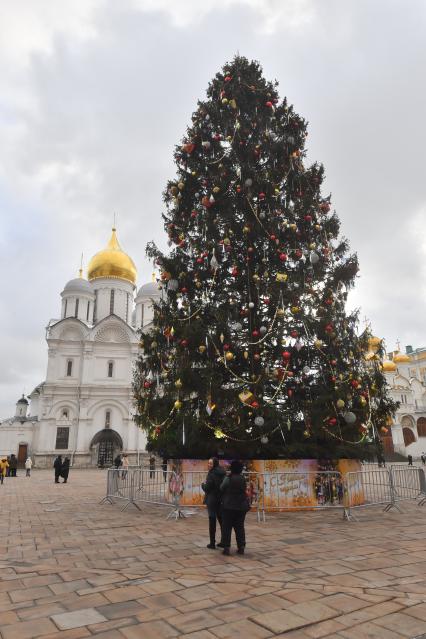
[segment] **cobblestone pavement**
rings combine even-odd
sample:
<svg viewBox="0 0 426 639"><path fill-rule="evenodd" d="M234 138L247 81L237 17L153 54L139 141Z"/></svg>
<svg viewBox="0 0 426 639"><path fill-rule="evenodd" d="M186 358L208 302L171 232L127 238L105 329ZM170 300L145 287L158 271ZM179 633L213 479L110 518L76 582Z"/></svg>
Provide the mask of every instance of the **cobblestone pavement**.
<svg viewBox="0 0 426 639"><path fill-rule="evenodd" d="M223 556L219 551L207 550L207 520L204 512L180 521L165 520L166 510L152 506L120 512L119 505L99 504L106 483L106 471L75 471L71 471L69 483L55 485L51 471L33 471L33 477L8 478L0 489L0 632L2 639L56 638L75 639L94 636L104 639L142 639L180 637L196 639L284 637L288 639L342 638L351 639L395 639L426 636L426 510L413 503L403 503L404 514L384 514L376 508L360 513L358 522L343 522L340 512L289 513L271 516L266 524L258 524L250 514L247 529L248 544L246 555Z"/></svg>

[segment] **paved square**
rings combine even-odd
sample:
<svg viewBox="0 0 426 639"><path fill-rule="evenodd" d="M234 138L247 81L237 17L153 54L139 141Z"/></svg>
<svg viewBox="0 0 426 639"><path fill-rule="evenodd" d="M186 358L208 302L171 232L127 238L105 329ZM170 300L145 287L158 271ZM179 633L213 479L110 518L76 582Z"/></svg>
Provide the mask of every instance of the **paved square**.
<svg viewBox="0 0 426 639"><path fill-rule="evenodd" d="M35 470L29 479L21 472L0 486L0 635L2 639L77 639L94 636L103 639L186 637L196 639L285 637L289 639L344 638L412 639L426 634L426 509L408 501L401 505L405 514L382 513L379 508L360 512L358 522L344 522L340 511L280 514L269 517L266 524L258 524L251 513L248 518L246 555L225 557L218 551L207 550L207 520L204 511L184 520L166 520L167 509L145 505L140 512L130 507L122 513L119 505L99 504L105 490L106 472L94 470L71 471L69 484L54 484L52 472Z"/></svg>

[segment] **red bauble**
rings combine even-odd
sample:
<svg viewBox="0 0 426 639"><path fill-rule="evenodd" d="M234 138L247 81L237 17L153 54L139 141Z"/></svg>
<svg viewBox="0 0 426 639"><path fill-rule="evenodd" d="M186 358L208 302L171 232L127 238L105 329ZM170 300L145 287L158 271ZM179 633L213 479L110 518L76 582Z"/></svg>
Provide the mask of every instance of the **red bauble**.
<svg viewBox="0 0 426 639"><path fill-rule="evenodd" d="M231 274L233 277L237 277L239 274L238 268L234 267L231 272Z"/></svg>
<svg viewBox="0 0 426 639"><path fill-rule="evenodd" d="M271 234L273 235L270 235L270 239L271 241L275 241L277 239L275 235Z"/></svg>
<svg viewBox="0 0 426 639"><path fill-rule="evenodd" d="M292 336L290 337L297 338L298 336L298 331L294 329L295 330L292 330L290 334Z"/></svg>
<svg viewBox="0 0 426 639"><path fill-rule="evenodd" d="M259 408L259 403L257 401L254 401L251 403L251 407L256 409Z"/></svg>
<svg viewBox="0 0 426 639"><path fill-rule="evenodd" d="M196 210L192 210L191 213L191 217L194 218L197 216L197 212Z"/></svg>
<svg viewBox="0 0 426 639"><path fill-rule="evenodd" d="M328 419L328 424L331 426L335 426L337 423L337 419L334 417L332 417Z"/></svg>
<svg viewBox="0 0 426 639"><path fill-rule="evenodd" d="M289 361L291 358L291 353L288 351L283 351L282 353L282 357L284 361Z"/></svg>
<svg viewBox="0 0 426 639"><path fill-rule="evenodd" d="M252 336L254 337L258 337L260 333L259 332L257 329L254 329L252 332Z"/></svg>
<svg viewBox="0 0 426 639"><path fill-rule="evenodd" d="M325 304L330 305L333 303L333 299L332 298L328 298L325 300Z"/></svg>
<svg viewBox="0 0 426 639"><path fill-rule="evenodd" d="M206 208L210 208L211 207L213 203L211 202L209 197L208 196L204 196L201 201L202 205Z"/></svg>
<svg viewBox="0 0 426 639"><path fill-rule="evenodd" d="M270 299L268 298L264 298L264 300L263 300L266 305L268 305L270 303Z"/></svg>
<svg viewBox="0 0 426 639"><path fill-rule="evenodd" d="M329 203L328 202L324 202L320 204L320 209L323 213L327 213L330 209L331 208Z"/></svg>
<svg viewBox="0 0 426 639"><path fill-rule="evenodd" d="M302 257L303 253L301 249L296 249L295 254L296 258L300 259Z"/></svg>
<svg viewBox="0 0 426 639"><path fill-rule="evenodd" d="M221 135L218 133L214 135L214 139L217 141L220 141L221 139Z"/></svg>
<svg viewBox="0 0 426 639"><path fill-rule="evenodd" d="M334 383L335 381L336 383L336 378L333 374L331 377L330 375L330 381Z"/></svg>
<svg viewBox="0 0 426 639"><path fill-rule="evenodd" d="M333 332L333 325L331 324L327 324L325 327L325 332L329 333Z"/></svg>
<svg viewBox="0 0 426 639"><path fill-rule="evenodd" d="M292 397L294 392L293 389L288 389L287 392L288 397L292 398L290 397Z"/></svg>
<svg viewBox="0 0 426 639"><path fill-rule="evenodd" d="M224 81L226 82L230 82L232 79L232 77L230 76L225 76Z"/></svg>
<svg viewBox="0 0 426 639"><path fill-rule="evenodd" d="M266 196L265 193L261 192L260 194L259 192L259 200L261 200L265 199Z"/></svg>
<svg viewBox="0 0 426 639"><path fill-rule="evenodd" d="M143 385L145 389L146 389L150 388L151 384L148 380L146 380Z"/></svg>
<svg viewBox="0 0 426 639"><path fill-rule="evenodd" d="M271 101L267 101L265 104L266 107L271 108L273 107L273 103Z"/></svg>
<svg viewBox="0 0 426 639"><path fill-rule="evenodd" d="M236 189L237 193L240 193L242 189L241 190L241 186L237 186Z"/></svg>
<svg viewBox="0 0 426 639"><path fill-rule="evenodd" d="M223 350L227 351L228 349L229 351L230 345L228 344L224 344L223 346Z"/></svg>
<svg viewBox="0 0 426 639"><path fill-rule="evenodd" d="M350 383L352 387L356 389L357 388L359 387L359 382L357 380L353 379Z"/></svg>
<svg viewBox="0 0 426 639"><path fill-rule="evenodd" d="M288 257L286 253L280 253L279 258L282 262L287 261Z"/></svg>
<svg viewBox="0 0 426 639"><path fill-rule="evenodd" d="M197 258L196 262L199 264L202 264L203 263L203 259L204 258L201 257Z"/></svg>
<svg viewBox="0 0 426 639"><path fill-rule="evenodd" d="M181 293L184 294L185 294L189 291L188 290L186 287L182 287L181 289Z"/></svg>
<svg viewBox="0 0 426 639"><path fill-rule="evenodd" d="M305 214L304 219L307 222L311 222L312 220L312 216L310 215L306 215Z"/></svg>
<svg viewBox="0 0 426 639"><path fill-rule="evenodd" d="M188 341L187 339L183 339L180 341L180 345L183 347L187 347L188 345Z"/></svg>
<svg viewBox="0 0 426 639"><path fill-rule="evenodd" d="M337 364L337 360L331 360L330 363L332 366L336 366Z"/></svg>

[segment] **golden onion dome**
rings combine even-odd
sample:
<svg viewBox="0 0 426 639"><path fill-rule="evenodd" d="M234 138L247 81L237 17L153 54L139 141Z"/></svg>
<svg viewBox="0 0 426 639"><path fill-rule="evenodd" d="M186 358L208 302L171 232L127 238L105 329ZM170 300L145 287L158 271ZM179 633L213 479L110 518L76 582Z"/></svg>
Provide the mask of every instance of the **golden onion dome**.
<svg viewBox="0 0 426 639"><path fill-rule="evenodd" d="M383 372L395 372L397 367L396 368L396 364L393 361L389 360L385 360L383 363L382 368Z"/></svg>
<svg viewBox="0 0 426 639"><path fill-rule="evenodd" d="M101 278L113 278L125 280L134 284L136 283L137 271L133 261L121 248L116 235L116 230L113 226L111 237L106 248L95 254L90 261L88 267L88 281Z"/></svg>
<svg viewBox="0 0 426 639"><path fill-rule="evenodd" d="M396 363L410 363L411 361L410 357L406 354L398 352L394 355L393 360Z"/></svg>
<svg viewBox="0 0 426 639"><path fill-rule="evenodd" d="M381 339L381 338L375 336L371 336L368 340L369 349L372 350L376 350L380 345L382 340Z"/></svg>

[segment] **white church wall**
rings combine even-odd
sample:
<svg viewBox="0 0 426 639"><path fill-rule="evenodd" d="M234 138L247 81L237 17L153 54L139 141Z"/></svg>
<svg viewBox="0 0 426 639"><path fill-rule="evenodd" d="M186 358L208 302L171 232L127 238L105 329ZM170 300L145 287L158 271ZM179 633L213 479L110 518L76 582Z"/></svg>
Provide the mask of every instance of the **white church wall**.
<svg viewBox="0 0 426 639"><path fill-rule="evenodd" d="M9 422L3 422L0 426L0 456L6 456L12 454L18 455L19 445L24 444L28 445L28 454L32 454L32 445L34 428L31 422L17 423L9 424Z"/></svg>

